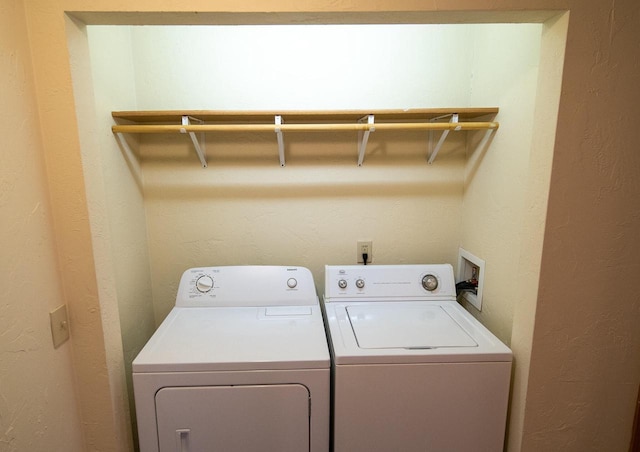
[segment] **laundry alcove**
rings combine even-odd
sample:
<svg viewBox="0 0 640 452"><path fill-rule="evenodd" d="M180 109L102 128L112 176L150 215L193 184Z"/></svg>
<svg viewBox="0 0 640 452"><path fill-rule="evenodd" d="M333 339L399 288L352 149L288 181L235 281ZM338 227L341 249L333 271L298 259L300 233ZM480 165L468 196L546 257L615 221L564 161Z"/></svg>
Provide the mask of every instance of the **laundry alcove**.
<svg viewBox="0 0 640 452"><path fill-rule="evenodd" d="M527 196L546 200L547 192L527 193L537 95L542 24L393 25L87 26L97 127L96 146L82 150L102 175L108 237L127 376L133 358L172 306L179 276L185 268L202 265L274 264L310 267L320 291L324 264L354 263L356 240L364 238L373 240L374 263L456 262L460 245L487 261L483 312L468 309L502 340L510 343L514 300ZM179 134L126 134L128 149L124 149L112 132L114 111L167 110L231 110L235 111L440 109L498 107L500 113L489 118L501 126L486 142L484 130L450 134L433 165L427 165L428 131L373 132L369 138L364 166L356 166L357 131L298 132L285 143L286 167L279 165L275 132L219 133L206 138L207 170L202 169L189 137Z"/></svg>

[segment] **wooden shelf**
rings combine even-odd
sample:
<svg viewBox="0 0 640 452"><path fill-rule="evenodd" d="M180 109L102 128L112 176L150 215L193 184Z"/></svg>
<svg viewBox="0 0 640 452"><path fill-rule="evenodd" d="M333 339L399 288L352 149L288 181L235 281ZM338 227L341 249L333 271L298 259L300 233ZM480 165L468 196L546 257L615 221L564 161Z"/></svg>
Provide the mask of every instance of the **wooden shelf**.
<svg viewBox="0 0 640 452"><path fill-rule="evenodd" d="M112 127L112 132L119 135L126 133L178 133L189 134L203 166L207 166L203 146L205 132L276 132L281 166L285 166L283 132L355 131L359 132L358 157L358 166L362 164L370 132L389 130L412 130L443 131L441 138L435 146L431 145L428 162L432 163L449 131L472 130L497 130L500 123L480 119L493 118L500 111L496 106L487 108L462 108L383 110L287 111L218 111L204 110L140 111L115 111L111 114L117 124ZM126 141L120 136L121 145L126 146ZM200 133L199 139L195 134Z"/></svg>
<svg viewBox="0 0 640 452"><path fill-rule="evenodd" d="M460 120L468 121L490 115L495 116L500 109L495 108L455 108L433 109L383 110L366 110L304 111L291 110L279 111L241 111L183 110L153 111L112 111L112 117L116 120L126 120L138 123L153 124L180 124L185 115L210 123L239 123L243 122L260 123L260 122L273 124L273 117L279 115L288 122L301 123L326 122L330 121L343 122L355 122L371 114L375 115L376 121L423 121L447 115L458 114Z"/></svg>

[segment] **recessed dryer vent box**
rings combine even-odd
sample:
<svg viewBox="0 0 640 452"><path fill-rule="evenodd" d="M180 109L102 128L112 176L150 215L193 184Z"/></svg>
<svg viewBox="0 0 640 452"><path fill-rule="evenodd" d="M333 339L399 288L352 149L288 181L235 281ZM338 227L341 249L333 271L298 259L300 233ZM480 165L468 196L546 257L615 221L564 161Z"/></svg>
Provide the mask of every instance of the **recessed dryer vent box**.
<svg viewBox="0 0 640 452"><path fill-rule="evenodd" d="M475 256L462 248L459 248L459 253L457 270L457 282L473 279L477 279L478 283L476 292L466 291L462 293L462 297L479 310L481 311L483 291L483 283L485 271L485 261Z"/></svg>

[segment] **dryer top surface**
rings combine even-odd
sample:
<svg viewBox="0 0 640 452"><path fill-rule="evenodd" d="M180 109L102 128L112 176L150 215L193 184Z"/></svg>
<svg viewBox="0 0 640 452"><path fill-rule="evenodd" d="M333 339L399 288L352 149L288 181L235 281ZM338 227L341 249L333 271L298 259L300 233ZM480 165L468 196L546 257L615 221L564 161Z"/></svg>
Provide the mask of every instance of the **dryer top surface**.
<svg viewBox="0 0 640 452"><path fill-rule="evenodd" d="M133 362L133 372L248 370L329 368L329 354L319 304L314 306L295 306L220 308L174 308Z"/></svg>

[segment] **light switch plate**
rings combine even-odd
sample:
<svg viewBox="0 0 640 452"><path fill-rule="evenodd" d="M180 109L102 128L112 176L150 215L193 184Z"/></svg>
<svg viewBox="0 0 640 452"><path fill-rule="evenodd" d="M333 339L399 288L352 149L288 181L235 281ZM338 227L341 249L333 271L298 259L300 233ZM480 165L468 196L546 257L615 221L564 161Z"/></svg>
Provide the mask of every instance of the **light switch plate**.
<svg viewBox="0 0 640 452"><path fill-rule="evenodd" d="M50 312L50 320L53 342L54 348L57 348L69 339L69 326L66 305L62 305Z"/></svg>

